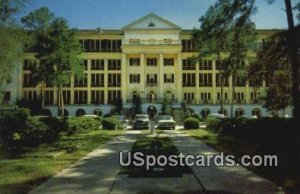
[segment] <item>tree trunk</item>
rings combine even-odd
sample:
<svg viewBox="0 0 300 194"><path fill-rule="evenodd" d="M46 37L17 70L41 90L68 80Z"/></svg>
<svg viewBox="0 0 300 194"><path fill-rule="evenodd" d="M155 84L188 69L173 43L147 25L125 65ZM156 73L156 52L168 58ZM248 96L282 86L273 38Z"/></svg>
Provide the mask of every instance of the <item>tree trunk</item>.
<svg viewBox="0 0 300 194"><path fill-rule="evenodd" d="M222 68L221 61L220 53L218 52L217 56L219 65L219 79L221 86L220 84L221 89L220 94L220 110L221 114L224 114L224 110L223 95L224 91L223 84L223 72Z"/></svg>
<svg viewBox="0 0 300 194"><path fill-rule="evenodd" d="M290 0L285 0L287 19L289 31L288 39L289 55L289 59L291 63L292 75L292 90L293 110L293 115L296 120L299 120L300 114L300 110L299 89L299 69L297 55L297 48L296 41L295 41L298 37L296 36L294 24L292 8Z"/></svg>
<svg viewBox="0 0 300 194"><path fill-rule="evenodd" d="M43 81L41 83L41 108L44 109L45 105L45 85Z"/></svg>
<svg viewBox="0 0 300 194"><path fill-rule="evenodd" d="M58 116L61 116L61 100L60 93L60 89L58 86L57 90L57 94L58 96L57 101L58 99L57 106L58 112Z"/></svg>
<svg viewBox="0 0 300 194"><path fill-rule="evenodd" d="M236 80L235 82L235 76L232 75L232 91L231 106L231 115L230 113L232 119L234 116L234 99L235 91L235 87L236 83L235 85Z"/></svg>
<svg viewBox="0 0 300 194"><path fill-rule="evenodd" d="M60 93L60 97L61 99L60 100L61 104L60 109L61 107L61 116L64 116L64 103L63 94L62 85L59 86Z"/></svg>

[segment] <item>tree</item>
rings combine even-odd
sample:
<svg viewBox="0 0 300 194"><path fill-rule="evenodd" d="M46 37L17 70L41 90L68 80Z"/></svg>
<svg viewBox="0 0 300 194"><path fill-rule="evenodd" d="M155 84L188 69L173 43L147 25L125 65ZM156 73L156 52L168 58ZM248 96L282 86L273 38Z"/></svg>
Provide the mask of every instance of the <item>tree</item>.
<svg viewBox="0 0 300 194"><path fill-rule="evenodd" d="M52 21L53 23L54 18L54 14L50 12L50 10L46 7L42 7L30 13L22 18L21 21L27 29L31 30L29 33L33 40L29 46L29 50L32 50L38 53L36 57L39 59L39 55L40 53L36 51L40 51L44 49L48 46L47 39L47 33L49 32ZM40 63L32 70L32 77L40 87L41 89L40 95L41 103L41 107L44 108L45 88L49 82L49 77L48 68L46 64Z"/></svg>
<svg viewBox="0 0 300 194"><path fill-rule="evenodd" d="M197 42L199 53L197 59L201 59L208 56L215 55L217 59L218 66L219 66L220 86L221 90L220 94L220 111L224 114L223 99L223 90L224 83L227 78L223 72L224 63L223 65L224 57L225 56L221 57L221 53L226 51L225 45L228 43L229 25L230 22L226 20L222 22L221 21L225 13L226 7L220 1L213 6L208 9L204 16L202 16L199 20L201 24L200 30L196 31L194 37Z"/></svg>
<svg viewBox="0 0 300 194"><path fill-rule="evenodd" d="M11 78L11 73L15 66L19 61L21 59L23 47L25 42L25 37L23 32L15 22L12 16L21 9L24 4L24 0L1 0L0 7L0 70L1 68L0 75L0 86L5 83ZM3 93L0 88L0 103L2 100Z"/></svg>
<svg viewBox="0 0 300 194"><path fill-rule="evenodd" d="M287 36L288 54L288 58L290 62L291 66L292 82L292 90L293 110L293 114L295 118L299 121L300 117L300 103L299 80L299 68L298 55L297 51L299 47L297 49L297 45L295 40L299 39L299 33L296 31L294 23L293 13L292 9L291 2L290 0L285 0L286 13L287 17L288 27L288 31L289 35Z"/></svg>
<svg viewBox="0 0 300 194"><path fill-rule="evenodd" d="M215 5L209 8L205 15L200 19L201 25L201 30L195 34L199 41L200 55L208 53L217 55L218 63L220 68L221 88L221 110L223 113L223 85L226 78L230 75L233 77L232 100L234 95L235 83L238 77L243 77L245 73L243 69L244 64L243 62L246 58L246 53L247 53L249 44L254 40L255 34L255 27L254 23L250 21L250 16L256 9L254 5L255 0L242 1L236 0L219 0ZM221 56L223 52L223 59ZM226 51L227 55L224 54ZM231 116L233 116L232 112Z"/></svg>
<svg viewBox="0 0 300 194"><path fill-rule="evenodd" d="M84 69L81 63L80 54L82 53L82 49L76 37L75 31L74 29L70 29L66 20L62 18L54 18L53 14L46 8L41 8L22 18L22 20L26 27L33 29L35 32L35 46L37 50L36 58L39 60L39 64L36 73L39 74L38 79L41 82L53 85L57 87L58 101L57 103L59 112L63 117L64 115L63 85L69 85L71 76L74 76L79 79L83 77Z"/></svg>
<svg viewBox="0 0 300 194"><path fill-rule="evenodd" d="M247 19L243 21L236 21L231 30L231 39L229 47L229 55L226 69L227 73L231 75L232 79L232 87L231 110L231 117L233 117L233 110L235 91L236 86L238 81L245 83L247 78L247 67L245 62L249 60L247 56L248 48L250 43L252 43L255 39L256 35L255 24L248 19Z"/></svg>
<svg viewBox="0 0 300 194"><path fill-rule="evenodd" d="M259 78L264 77L268 82L268 87L267 92L264 98L264 107L271 111L277 111L281 109L285 109L287 106L292 105L292 97L291 88L292 90L291 68L289 60L288 52L289 46L288 48L287 38L289 35L288 31L280 31L269 37L265 42L265 46L258 52L257 57L257 62L250 66L250 75L255 78ZM300 42L298 39L294 41L298 48L300 48ZM300 34L300 27L296 28L298 34Z"/></svg>

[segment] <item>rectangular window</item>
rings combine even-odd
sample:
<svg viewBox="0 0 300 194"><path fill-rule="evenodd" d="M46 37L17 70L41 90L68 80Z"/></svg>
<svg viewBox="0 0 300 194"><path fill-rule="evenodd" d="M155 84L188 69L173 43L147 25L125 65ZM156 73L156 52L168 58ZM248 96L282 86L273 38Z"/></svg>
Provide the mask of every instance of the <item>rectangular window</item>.
<svg viewBox="0 0 300 194"><path fill-rule="evenodd" d="M129 65L132 66L140 66L140 59L138 58L130 58L129 61Z"/></svg>
<svg viewBox="0 0 300 194"><path fill-rule="evenodd" d="M121 87L121 74L108 74L108 87Z"/></svg>
<svg viewBox="0 0 300 194"><path fill-rule="evenodd" d="M83 78L79 79L75 78L74 85L74 87L87 87L87 76L85 73L85 76Z"/></svg>
<svg viewBox="0 0 300 194"><path fill-rule="evenodd" d="M194 102L194 93L184 93L184 101L189 104Z"/></svg>
<svg viewBox="0 0 300 194"><path fill-rule="evenodd" d="M157 74L147 74L147 80L146 85L149 86L157 86L158 82L157 84Z"/></svg>
<svg viewBox="0 0 300 194"><path fill-rule="evenodd" d="M45 100L44 98L45 105L53 105L54 103L54 92L52 91L45 91Z"/></svg>
<svg viewBox="0 0 300 194"><path fill-rule="evenodd" d="M174 59L172 58L164 58L164 66L174 66Z"/></svg>
<svg viewBox="0 0 300 194"><path fill-rule="evenodd" d="M95 60L91 60L91 70L104 70L104 60L100 60L96 59Z"/></svg>
<svg viewBox="0 0 300 194"><path fill-rule="evenodd" d="M91 86L94 87L104 87L104 74L91 74Z"/></svg>
<svg viewBox="0 0 300 194"><path fill-rule="evenodd" d="M81 64L84 68L84 70L87 70L88 68L88 60L83 60Z"/></svg>
<svg viewBox="0 0 300 194"><path fill-rule="evenodd" d="M140 75L138 74L130 74L130 83L140 83Z"/></svg>
<svg viewBox="0 0 300 194"><path fill-rule="evenodd" d="M241 87L245 87L246 85L246 79L244 78L236 78L236 86Z"/></svg>
<svg viewBox="0 0 300 194"><path fill-rule="evenodd" d="M155 58L147 58L147 66L157 66L157 59Z"/></svg>
<svg viewBox="0 0 300 194"><path fill-rule="evenodd" d="M108 59L108 70L121 70L121 60L114 59L110 59L109 61Z"/></svg>
<svg viewBox="0 0 300 194"><path fill-rule="evenodd" d="M199 70L212 70L212 61L210 60L203 60L199 62Z"/></svg>
<svg viewBox="0 0 300 194"><path fill-rule="evenodd" d="M4 93L3 102L4 103L9 103L11 99L11 92L8 91Z"/></svg>
<svg viewBox="0 0 300 194"><path fill-rule="evenodd" d="M25 59L23 62L23 70L33 70L33 68L37 65L37 61L35 60L29 59Z"/></svg>
<svg viewBox="0 0 300 194"><path fill-rule="evenodd" d="M211 93L203 92L205 93L201 93L200 97L201 95L201 103L211 103Z"/></svg>
<svg viewBox="0 0 300 194"><path fill-rule="evenodd" d="M230 86L229 85L229 79L227 78L223 78L223 80L221 79L220 74L221 73L216 73L216 86L219 87L221 86L221 82L223 82L223 86L226 87Z"/></svg>
<svg viewBox="0 0 300 194"><path fill-rule="evenodd" d="M228 97L227 92L223 92L223 99L225 103L227 100L228 100L227 95ZM220 101L221 99L221 92L218 92L217 95L217 100Z"/></svg>
<svg viewBox="0 0 300 194"><path fill-rule="evenodd" d="M196 64L193 63L192 60L187 59L183 59L182 62L182 70L196 70Z"/></svg>
<svg viewBox="0 0 300 194"><path fill-rule="evenodd" d="M23 76L23 87L35 87L36 85L36 83L33 79L31 74L29 73L24 73Z"/></svg>
<svg viewBox="0 0 300 194"><path fill-rule="evenodd" d="M71 91L69 90L64 90L63 92L63 96L64 104L69 105L67 104L71 104Z"/></svg>
<svg viewBox="0 0 300 194"><path fill-rule="evenodd" d="M195 87L196 85L195 78L195 74L187 73L183 73L183 77L182 75L183 80L181 81L183 81L182 84L183 87Z"/></svg>
<svg viewBox="0 0 300 194"><path fill-rule="evenodd" d="M91 93L91 103L96 104L104 104L104 91L102 91L92 90Z"/></svg>
<svg viewBox="0 0 300 194"><path fill-rule="evenodd" d="M244 97L245 97L243 92L236 92L234 95L235 104L236 103L246 103L244 101Z"/></svg>
<svg viewBox="0 0 300 194"><path fill-rule="evenodd" d="M39 98L37 98L37 94L36 91L24 91L23 97L25 101L30 102L35 101Z"/></svg>
<svg viewBox="0 0 300 194"><path fill-rule="evenodd" d="M79 90L81 91L75 91L74 94L74 103L77 104L87 104L87 91L83 91Z"/></svg>
<svg viewBox="0 0 300 194"><path fill-rule="evenodd" d="M189 39L183 39L181 43L182 43L182 52L193 52L197 51L197 45L196 41Z"/></svg>
<svg viewBox="0 0 300 194"><path fill-rule="evenodd" d="M114 103L116 100L121 98L121 91L119 90L109 90L108 93L108 103Z"/></svg>
<svg viewBox="0 0 300 194"><path fill-rule="evenodd" d="M174 83L174 74L164 74L164 83Z"/></svg>
<svg viewBox="0 0 300 194"><path fill-rule="evenodd" d="M202 87L211 87L212 85L212 74L210 73L200 73L199 76L199 86Z"/></svg>

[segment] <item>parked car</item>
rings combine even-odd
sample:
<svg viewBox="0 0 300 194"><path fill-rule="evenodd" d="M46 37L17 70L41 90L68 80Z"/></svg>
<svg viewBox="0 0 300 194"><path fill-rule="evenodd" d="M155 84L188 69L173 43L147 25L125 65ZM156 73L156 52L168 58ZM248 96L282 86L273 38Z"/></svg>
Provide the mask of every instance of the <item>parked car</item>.
<svg viewBox="0 0 300 194"><path fill-rule="evenodd" d="M210 114L206 117L209 118L214 118L221 119L225 118L225 115L224 114L220 114L214 113L215 114Z"/></svg>
<svg viewBox="0 0 300 194"><path fill-rule="evenodd" d="M158 117L157 122L157 128L160 129L173 129L174 131L176 124L176 123L173 118L172 116L168 115L162 115Z"/></svg>
<svg viewBox="0 0 300 194"><path fill-rule="evenodd" d="M249 119L250 120L259 118L255 115L243 115L238 118L240 118Z"/></svg>
<svg viewBox="0 0 300 194"><path fill-rule="evenodd" d="M124 115L113 115L110 117L112 117L120 121L121 121L122 125L122 127L120 128L126 129L129 124L129 120L127 119L126 118Z"/></svg>
<svg viewBox="0 0 300 194"><path fill-rule="evenodd" d="M150 120L148 115L146 114L138 114L136 115L135 116L135 117L133 121L133 129L149 129Z"/></svg>

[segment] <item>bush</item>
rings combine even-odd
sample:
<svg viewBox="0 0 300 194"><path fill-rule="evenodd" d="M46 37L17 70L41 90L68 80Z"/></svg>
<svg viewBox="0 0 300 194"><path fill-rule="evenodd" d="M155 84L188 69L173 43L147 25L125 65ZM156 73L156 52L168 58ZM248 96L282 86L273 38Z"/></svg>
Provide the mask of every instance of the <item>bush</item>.
<svg viewBox="0 0 300 194"><path fill-rule="evenodd" d="M184 121L184 128L187 129L198 129L199 127L199 120L195 118L191 117L190 118L186 118Z"/></svg>
<svg viewBox="0 0 300 194"><path fill-rule="evenodd" d="M111 117L107 117L103 119L102 124L103 129L113 130L116 129L122 129L122 125L121 121L118 120L118 119Z"/></svg>
<svg viewBox="0 0 300 194"><path fill-rule="evenodd" d="M191 113L191 115L190 116L197 119L201 122L201 121L205 121L204 120L198 113Z"/></svg>
<svg viewBox="0 0 300 194"><path fill-rule="evenodd" d="M95 118L89 117L73 117L67 119L67 126L66 133L67 135L71 135L76 133L80 133L89 131L98 130L101 124L101 118L99 117Z"/></svg>
<svg viewBox="0 0 300 194"><path fill-rule="evenodd" d="M58 135L60 134L58 133L65 132L67 128L67 122L66 118L60 117L40 117L40 119L38 119L50 128L50 129Z"/></svg>
<svg viewBox="0 0 300 194"><path fill-rule="evenodd" d="M3 117L0 128L2 129L0 132L1 132L2 140L4 144L8 146L12 146L15 145L16 142L20 140L20 134L24 129L26 127L27 121L30 115L30 110L28 109L22 108L15 111L4 114Z"/></svg>
<svg viewBox="0 0 300 194"><path fill-rule="evenodd" d="M57 135L54 131L52 131L49 127L39 120L39 118L33 117L29 117L27 121L26 126L24 126L24 128L20 133L20 141L22 145L38 145L39 143L43 143L52 141L52 140L56 139Z"/></svg>

